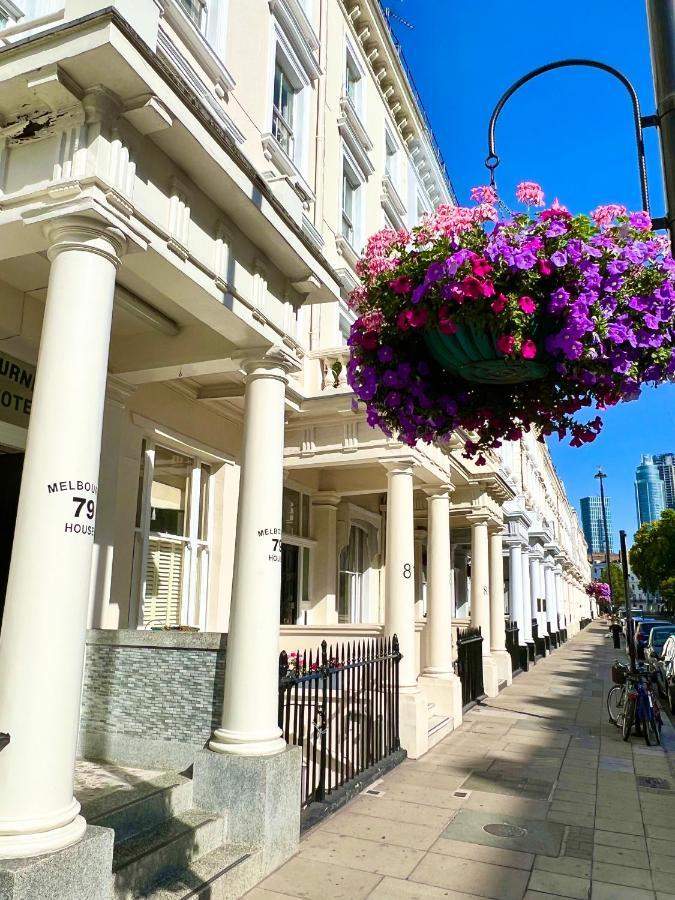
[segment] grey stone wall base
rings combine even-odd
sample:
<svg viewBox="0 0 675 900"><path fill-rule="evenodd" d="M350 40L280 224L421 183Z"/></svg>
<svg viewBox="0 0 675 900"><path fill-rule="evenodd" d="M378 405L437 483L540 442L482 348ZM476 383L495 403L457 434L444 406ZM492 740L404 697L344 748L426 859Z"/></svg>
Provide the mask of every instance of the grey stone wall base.
<svg viewBox="0 0 675 900"><path fill-rule="evenodd" d="M264 757L243 757L203 750L195 758L193 770L194 802L196 806L223 813L226 818L226 841L263 850L263 876L275 869L296 852L300 833L301 780L302 754L300 747L288 747L282 753Z"/></svg>
<svg viewBox="0 0 675 900"><path fill-rule="evenodd" d="M118 764L153 769L165 769L182 772L192 765L195 755L203 748L203 744L164 740L160 740L121 733L115 734L104 732L80 730L78 752L83 759L102 760Z"/></svg>
<svg viewBox="0 0 675 900"><path fill-rule="evenodd" d="M0 900L36 900L46 898L57 900L109 900L112 896L112 862L114 833L111 829L94 826L88 826L83 837L78 843L58 852L25 859L0 860Z"/></svg>

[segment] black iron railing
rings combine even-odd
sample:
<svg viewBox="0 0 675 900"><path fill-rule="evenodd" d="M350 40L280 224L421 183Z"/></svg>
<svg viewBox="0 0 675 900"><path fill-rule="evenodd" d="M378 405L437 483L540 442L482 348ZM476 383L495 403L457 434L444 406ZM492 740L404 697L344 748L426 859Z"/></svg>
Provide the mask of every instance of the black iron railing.
<svg viewBox="0 0 675 900"><path fill-rule="evenodd" d="M545 637L539 637L539 628L537 619L533 619L532 624L532 631L536 656L544 657L546 654L546 641Z"/></svg>
<svg viewBox="0 0 675 900"><path fill-rule="evenodd" d="M557 649L559 645L559 636L557 631L553 632L551 629L551 623L547 623L547 627L550 640L551 649Z"/></svg>
<svg viewBox="0 0 675 900"><path fill-rule="evenodd" d="M323 641L319 650L292 654L281 653L279 661L279 696L278 719L285 741L302 747L303 761L301 801L303 808L314 801L324 801L329 794L399 749L399 663L401 658L397 636L348 644L334 647Z"/></svg>
<svg viewBox="0 0 675 900"><path fill-rule="evenodd" d="M462 685L462 701L464 706L484 695L482 653L483 639L480 628L468 627L458 631L457 640L457 658L455 662L455 666Z"/></svg>
<svg viewBox="0 0 675 900"><path fill-rule="evenodd" d="M506 623L505 632L505 646L511 657L511 664L512 674L520 670L520 658L518 640L519 630L516 622Z"/></svg>
<svg viewBox="0 0 675 900"><path fill-rule="evenodd" d="M10 735L7 733L0 732L0 751L4 749L10 742Z"/></svg>
<svg viewBox="0 0 675 900"><path fill-rule="evenodd" d="M568 640L567 629L565 628L560 628L559 631L560 642L563 643L567 641Z"/></svg>
<svg viewBox="0 0 675 900"><path fill-rule="evenodd" d="M590 623L592 620L589 618L584 618L580 620L580 626L582 629L587 627Z"/></svg>

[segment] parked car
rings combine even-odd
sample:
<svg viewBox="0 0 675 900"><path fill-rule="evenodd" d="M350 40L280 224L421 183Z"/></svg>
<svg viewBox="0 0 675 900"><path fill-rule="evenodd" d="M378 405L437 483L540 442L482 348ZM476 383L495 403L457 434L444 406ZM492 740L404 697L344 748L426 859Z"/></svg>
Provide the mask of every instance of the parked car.
<svg viewBox="0 0 675 900"><path fill-rule="evenodd" d="M665 696L666 692L665 667L662 667L662 659L665 643L671 635L675 635L675 624L668 625L659 625L652 628L649 635L644 651L645 655L645 660L651 669L656 673L658 686L661 693Z"/></svg>
<svg viewBox="0 0 675 900"><path fill-rule="evenodd" d="M675 633L666 639L660 659L658 662L659 670L659 689L664 691L671 713L675 716Z"/></svg>
<svg viewBox="0 0 675 900"><path fill-rule="evenodd" d="M645 660L645 650L651 630L658 626L667 626L672 623L662 619L642 619L636 623L635 632L635 646L637 659L641 660Z"/></svg>

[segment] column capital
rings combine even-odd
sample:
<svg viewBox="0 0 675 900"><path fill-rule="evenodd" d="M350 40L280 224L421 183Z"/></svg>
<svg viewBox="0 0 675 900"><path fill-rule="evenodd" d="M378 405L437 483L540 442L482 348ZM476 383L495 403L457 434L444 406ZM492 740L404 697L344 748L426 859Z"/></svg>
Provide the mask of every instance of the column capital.
<svg viewBox="0 0 675 900"><path fill-rule="evenodd" d="M240 369L247 380L252 377L262 377L277 378L287 383L289 375L299 372L302 366L297 357L282 347L274 345L257 355L243 358Z"/></svg>
<svg viewBox="0 0 675 900"><path fill-rule="evenodd" d="M342 500L342 496L338 493L327 491L320 491L312 494L311 499L312 506L321 507L338 507Z"/></svg>
<svg viewBox="0 0 675 900"><path fill-rule="evenodd" d="M482 524L487 525L495 520L489 509L477 508L466 516L467 521L471 524L471 526Z"/></svg>
<svg viewBox="0 0 675 900"><path fill-rule="evenodd" d="M451 483L443 483L438 485L429 485L422 487L422 490L426 495L428 503L434 500L449 500L450 496L455 489Z"/></svg>
<svg viewBox="0 0 675 900"><path fill-rule="evenodd" d="M380 460L380 462L387 472L388 477L397 474L408 474L412 475L413 470L418 461L412 456L398 457L391 459Z"/></svg>
<svg viewBox="0 0 675 900"><path fill-rule="evenodd" d="M47 255L51 263L62 252L73 250L84 252L90 252L103 257L119 267L120 258L127 250L127 240L123 232L117 228L92 217L72 215L52 220L42 224L43 232L49 243Z"/></svg>

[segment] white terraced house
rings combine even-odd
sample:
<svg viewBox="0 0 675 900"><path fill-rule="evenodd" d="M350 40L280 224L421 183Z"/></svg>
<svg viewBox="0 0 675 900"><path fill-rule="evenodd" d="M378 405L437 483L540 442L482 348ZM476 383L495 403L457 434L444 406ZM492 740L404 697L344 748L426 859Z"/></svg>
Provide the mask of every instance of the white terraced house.
<svg viewBox="0 0 675 900"><path fill-rule="evenodd" d="M389 728L387 743L361 760L361 768L399 748L416 758L461 722L463 705L481 690L490 696L594 614L582 589L589 576L585 539L545 446L528 436L477 468L463 457L464 434L447 447L405 447L368 426L346 383L347 337L353 317L345 300L358 282L355 266L367 236L385 226L412 226L438 203L454 203L453 188L378 0L64 0L0 0L0 826L0 899L134 897L174 878L173 898L210 884L213 897L237 897L295 851L308 782L317 775L299 731L328 735L329 791L343 781L360 727ZM300 703L279 689L279 653L315 649L325 640L335 658L322 723L283 718ZM96 771L89 759L156 775L118 806L81 789L73 773ZM340 680L376 651L388 659L371 664L360 694ZM339 700L347 749L332 732ZM398 680L371 680L388 665ZM478 662L458 659L478 647Z"/></svg>

